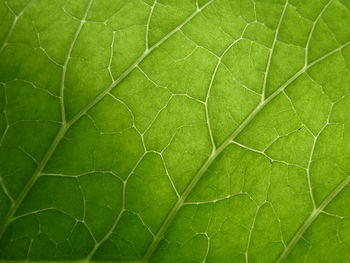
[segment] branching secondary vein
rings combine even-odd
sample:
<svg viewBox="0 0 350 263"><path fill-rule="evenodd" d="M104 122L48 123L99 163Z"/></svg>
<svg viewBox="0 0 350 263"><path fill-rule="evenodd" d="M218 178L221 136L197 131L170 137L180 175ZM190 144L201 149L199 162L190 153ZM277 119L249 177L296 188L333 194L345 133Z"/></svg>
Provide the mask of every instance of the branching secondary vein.
<svg viewBox="0 0 350 263"><path fill-rule="evenodd" d="M151 53L163 43L189 22L204 9L211 4L214 0L211 0L201 7L202 8L197 9L180 24L156 43L152 47L148 49L127 69L122 73L118 79L114 81L111 85L98 95L96 96L94 100L87 105L80 111L70 120L62 125L56 136L49 147L44 156L37 167L32 176L28 181L20 193L18 197L13 203L8 212L4 218L3 223L0 227L0 238L2 237L7 227L12 221L15 214L17 210L35 183L37 181L46 165L55 151L57 147L69 129L83 116L93 107L107 95L115 87L133 71L138 65L142 61ZM90 7L92 0L86 5L86 11ZM81 26L77 27L77 31L81 30Z"/></svg>
<svg viewBox="0 0 350 263"><path fill-rule="evenodd" d="M276 90L276 91L258 105L239 126L225 141L222 145L217 148L215 152L212 153L199 170L187 187L180 198L174 206L169 214L166 218L145 254L142 262L148 262L151 257L158 246L159 243L171 224L180 208L184 205L185 201L189 195L213 162L231 143L251 122L260 111L265 108L265 106L281 93L282 91L292 83L307 70L318 63L350 44L350 41L341 46L329 52L323 56L308 65L306 65L296 73Z"/></svg>
<svg viewBox="0 0 350 263"><path fill-rule="evenodd" d="M173 187L179 198L157 233L154 234L154 238L142 260L147 263L152 256L181 207L186 205L186 199L209 168L216 159L251 122L261 110L301 75L305 73L308 69L349 45L350 41L333 50L309 64L307 60L307 50L316 22L314 24L309 36L306 51L305 65L281 86L271 95L265 99L265 94L266 82L270 66L273 51L277 40L279 28L282 22L285 11L288 5L287 1L282 12L275 34L272 48L269 55L267 68L265 74L261 101L256 107L229 137L225 141L222 145L216 148L210 126L208 108L208 99L210 95L210 89L213 84L214 79L222 58L225 54L236 42L236 41L231 44L218 59L218 62L214 70L206 98L205 104L208 127L213 147L213 151L207 160L206 160L185 190L183 194L179 195L173 183ZM71 120L65 121L64 96L64 82L66 69L72 50L82 28L93 0L90 0L87 6L85 14L78 27L75 35L67 54L62 75L60 95L61 101L62 124L61 128L49 147L42 160L38 162L38 166L33 175L23 189L5 217L5 222L0 228L0 238L7 227L15 218L15 214L18 208L26 197L32 187L41 175L51 157L69 129L83 116L106 96L111 94L110 92L136 68L138 68L140 63L158 47L190 21L214 0L210 1L200 8L197 0L197 10L179 25L150 48L148 46L149 25L151 20L154 7L157 1L155 0L148 17L146 35L146 48L143 54L127 69L122 73L118 79L114 80L111 73L112 83L92 101L78 112ZM284 260L305 232L323 210L342 190L349 183L350 179L346 178L312 213L292 239L283 252L279 261ZM121 211L112 226L100 242L96 243L87 260L88 262L103 241L107 240L119 221L125 207ZM111 57L109 63L109 72L110 69L113 51L114 35L111 47ZM332 0L330 0L324 8L316 20L320 18L322 14L328 7ZM208 247L204 261L209 253L210 241L208 237ZM308 170L312 159L312 153L309 161ZM136 165L141 161L144 155L142 155ZM314 149L316 142L317 135L312 149ZM124 186L124 196L125 194L125 183L123 180ZM246 255L248 262L248 255Z"/></svg>

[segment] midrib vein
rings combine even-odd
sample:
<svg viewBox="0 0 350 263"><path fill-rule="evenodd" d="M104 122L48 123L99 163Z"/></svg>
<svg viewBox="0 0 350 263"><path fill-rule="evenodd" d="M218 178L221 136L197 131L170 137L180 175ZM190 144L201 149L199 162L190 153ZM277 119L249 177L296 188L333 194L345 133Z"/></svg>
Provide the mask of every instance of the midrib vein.
<svg viewBox="0 0 350 263"><path fill-rule="evenodd" d="M145 263L149 261L164 235L180 209L183 205L186 199L200 180L209 167L214 161L226 148L251 122L260 111L271 101L282 92L288 86L308 69L322 61L326 58L330 56L350 44L350 41L345 43L337 48L327 53L318 59L306 66L305 66L292 76L273 93L267 98L260 103L258 105L238 127L233 132L224 142L224 143L215 150L204 163L184 191L164 221L147 250L141 262Z"/></svg>
<svg viewBox="0 0 350 263"><path fill-rule="evenodd" d="M37 180L59 144L69 129L88 111L100 101L117 85L130 74L130 72L136 68L140 62L144 60L148 55L194 18L199 13L205 8L211 4L214 0L211 0L200 8L198 9L178 26L161 39L157 43L147 50L128 68L121 74L119 78L112 83L108 88L95 97L96 98L81 110L68 122L62 126L46 152L43 158L39 164L33 175L23 189L5 217L4 224L0 226L0 240L6 229L20 205L30 190ZM286 88L290 84L309 68L320 62L343 48L349 45L350 41L329 52L302 69L296 73L289 79L278 89L272 94L258 105L231 135L226 139L224 143L213 152L201 167L169 214L163 223L160 229L146 252L142 262L148 262L148 261L157 247L160 241L186 199L196 185L212 163L220 154L240 133L254 118L266 105ZM333 196L328 196L332 199L327 198L328 202L325 207L341 190Z"/></svg>
<svg viewBox="0 0 350 263"><path fill-rule="evenodd" d="M62 124L57 134L40 162L34 172L32 176L28 181L20 193L15 201L11 206L7 214L4 219L4 223L0 227L0 240L3 235L7 227L10 223L14 215L30 190L40 176L41 173L44 168L54 152L60 142L69 128L70 127L66 124L64 102L63 98L64 92L64 83L65 79L66 69L70 56L88 13L93 1L94 0L89 0L84 10L83 18L80 22L77 28L72 41L68 49L67 55L62 71L60 89L60 96L61 94L60 103Z"/></svg>
<svg viewBox="0 0 350 263"><path fill-rule="evenodd" d="M94 100L92 101L75 115L75 116L67 123L71 125L75 123L79 119L89 110L93 107L100 101L117 85L124 79L150 54L157 48L167 40L179 30L193 19L197 15L204 9L211 4L215 0L211 0L193 13L188 17L180 24L160 40L150 48L145 50L145 52L128 68L106 89L96 96Z"/></svg>
<svg viewBox="0 0 350 263"><path fill-rule="evenodd" d="M65 127L63 126L62 126L43 158L42 160L35 171L33 175L29 180L9 210L4 220L4 222L0 227L0 238L1 238L5 231L7 227L11 221L19 206L22 202L38 178L41 172L45 166L52 155L57 146L63 137L66 131Z"/></svg>
<svg viewBox="0 0 350 263"><path fill-rule="evenodd" d="M169 214L166 218L158 232L155 236L144 257L141 262L148 262L158 245L161 239L165 233L175 217L177 213L183 205L188 196L192 191L209 167L214 161L226 148L230 144L232 140L236 138L240 133L254 118L265 106L268 102L274 98L277 94L275 96L271 95L268 99L258 105L240 125L225 141L223 144L214 151L204 163L180 197L175 205Z"/></svg>
<svg viewBox="0 0 350 263"><path fill-rule="evenodd" d="M132 72L138 65L142 61L153 51L162 44L173 35L180 29L188 23L197 15L204 9L211 4L215 0L210 0L210 1L194 12L189 16L180 24L166 35L150 48L148 49L128 68L106 89L96 96L94 100L88 104L81 110L69 121L63 123L60 129L45 153L43 157L35 171L22 190L4 218L3 223L0 227L0 239L1 239L7 227L11 222L13 217L21 204L35 183L37 181L46 165L55 151L57 147L69 129L88 111L93 107L106 96L109 92ZM90 6L90 0L87 5L86 12ZM79 24L77 31L81 31L81 25Z"/></svg>
<svg viewBox="0 0 350 263"><path fill-rule="evenodd" d="M328 195L320 205L320 206L313 210L309 217L305 220L303 224L295 234L288 244L287 246L282 253L277 261L277 263L281 263L286 259L297 243L304 234L308 228L309 228L319 215L334 198L350 183L350 176L347 176L332 192Z"/></svg>

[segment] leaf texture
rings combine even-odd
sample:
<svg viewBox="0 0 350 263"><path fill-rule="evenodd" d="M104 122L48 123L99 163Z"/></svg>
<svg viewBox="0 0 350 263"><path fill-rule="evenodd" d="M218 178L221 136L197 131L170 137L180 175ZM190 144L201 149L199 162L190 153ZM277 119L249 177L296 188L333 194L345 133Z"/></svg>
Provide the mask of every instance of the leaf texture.
<svg viewBox="0 0 350 263"><path fill-rule="evenodd" d="M350 125L350 2L345 0L56 0L0 0L0 262L48 261L91 262L219 262L348 262L350 257Z"/></svg>

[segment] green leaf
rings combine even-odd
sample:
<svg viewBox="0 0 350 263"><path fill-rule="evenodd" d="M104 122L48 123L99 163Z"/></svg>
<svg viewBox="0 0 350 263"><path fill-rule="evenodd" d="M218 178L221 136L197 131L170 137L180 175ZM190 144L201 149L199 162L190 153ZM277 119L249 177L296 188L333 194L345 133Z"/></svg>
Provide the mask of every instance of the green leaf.
<svg viewBox="0 0 350 263"><path fill-rule="evenodd" d="M348 262L350 255L350 95L350 2L346 0L58 0L0 0L0 262L93 262L238 262Z"/></svg>

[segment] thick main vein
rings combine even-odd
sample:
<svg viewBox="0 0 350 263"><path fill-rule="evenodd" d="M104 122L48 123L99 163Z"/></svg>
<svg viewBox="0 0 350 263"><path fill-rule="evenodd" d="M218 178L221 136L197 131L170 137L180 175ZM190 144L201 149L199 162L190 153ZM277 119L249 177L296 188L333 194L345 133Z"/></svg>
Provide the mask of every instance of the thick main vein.
<svg viewBox="0 0 350 263"><path fill-rule="evenodd" d="M62 125L56 136L49 147L47 151L44 155L40 163L39 163L32 176L28 181L20 193L17 198L12 204L7 214L4 219L4 223L0 227L0 239L11 221L19 206L21 204L25 197L39 177L41 172L44 168L51 157L57 146L63 137L67 130L67 126L65 120L65 113L63 97L64 85L66 69L67 65L76 41L81 30L90 8L93 0L89 0L85 8L83 18L77 28L73 39L69 47L63 68L62 69L61 81L60 92L61 97L60 100L61 111Z"/></svg>
<svg viewBox="0 0 350 263"><path fill-rule="evenodd" d="M11 221L18 208L32 187L35 183L62 139L69 129L88 111L100 101L116 86L129 75L131 71L137 67L139 63L145 59L150 53L168 39L191 20L206 7L210 4L213 0L198 9L178 26L146 51L107 88L102 92L96 96L94 100L87 105L73 117L70 121L63 125L52 142L40 163L32 176L21 192L6 216L3 224L0 228L0 237L2 236L8 225ZM301 69L290 78L271 95L260 103L225 141L222 145L215 150L204 163L185 190L163 223L146 253L142 261L146 262L149 260L177 213L183 205L185 200L192 191L209 167L213 162L249 124L262 109L288 86L308 69L328 57L339 51L350 44L350 41L333 50ZM350 181L348 177L332 192L320 206L318 213L312 213L298 232L288 245L281 257L286 257L302 235L308 228L319 214Z"/></svg>
<svg viewBox="0 0 350 263"><path fill-rule="evenodd" d="M183 205L185 201L194 188L211 165L216 159L232 142L251 122L262 109L263 109L276 97L287 87L292 83L307 70L332 55L349 45L350 41L327 53L318 59L302 68L291 77L283 84L273 93L267 98L258 104L258 105L248 116L218 148L211 154L198 171L184 191L164 221L147 250L141 262L148 262L152 256L157 247L158 247L159 243L173 221L178 212Z"/></svg>
<svg viewBox="0 0 350 263"><path fill-rule="evenodd" d="M320 214L335 197L350 183L350 176L348 176L331 192L317 208L313 210L309 217L305 220L303 224L295 234L290 241L282 253L277 261L277 263L281 263L286 259L297 243L304 234L306 231L312 224Z"/></svg>
<svg viewBox="0 0 350 263"><path fill-rule="evenodd" d="M142 61L157 48L167 40L179 30L193 19L197 15L204 9L211 4L215 0L210 0L210 1L198 9L189 16L180 24L166 35L150 48L145 50L145 51L139 58L135 60L133 64L126 69L123 73L104 90L95 97L95 99L88 104L83 108L69 121L63 124L37 167L32 176L28 181L22 190L4 218L3 223L0 227L0 239L11 222L13 217L21 204L35 183L37 181L46 165L55 151L57 147L69 129L87 112L92 108L99 102L115 87L133 71L138 65ZM80 30L80 25L77 29L77 31ZM89 8L89 3L86 8Z"/></svg>

